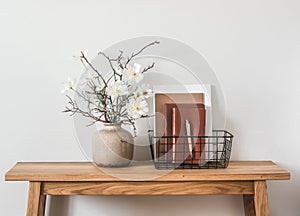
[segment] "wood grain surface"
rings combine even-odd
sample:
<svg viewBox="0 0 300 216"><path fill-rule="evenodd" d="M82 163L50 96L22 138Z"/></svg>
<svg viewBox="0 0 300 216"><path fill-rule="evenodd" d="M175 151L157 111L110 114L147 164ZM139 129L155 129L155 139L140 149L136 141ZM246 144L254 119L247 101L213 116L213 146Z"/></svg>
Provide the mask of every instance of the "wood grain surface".
<svg viewBox="0 0 300 216"><path fill-rule="evenodd" d="M152 163L132 165L133 166L122 168L103 168L99 169L89 162L18 162L11 170L6 173L5 178L6 181L87 181L128 181L129 178L138 181L153 179L150 181L218 181L223 180L227 181L252 180L286 180L290 179L290 173L274 163L270 161L231 161L227 169L212 169L174 170L169 172L165 170L159 170L155 169Z"/></svg>
<svg viewBox="0 0 300 216"><path fill-rule="evenodd" d="M37 215L38 216L44 216L45 208L46 196L42 194L42 186L41 182L30 182L29 185L28 198L27 211L26 215L29 216Z"/></svg>
<svg viewBox="0 0 300 216"><path fill-rule="evenodd" d="M254 199L254 195L245 195L247 194L243 195L244 210L245 216L256 216L255 212Z"/></svg>
<svg viewBox="0 0 300 216"><path fill-rule="evenodd" d="M43 193L49 195L120 195L177 195L210 194L252 194L254 193L252 181L244 181L238 182L234 181L218 182L207 181L205 182L44 182L44 186Z"/></svg>
<svg viewBox="0 0 300 216"><path fill-rule="evenodd" d="M269 210L268 201L268 197L266 181L255 181L254 184L254 204L255 208L256 216L268 216L270 215Z"/></svg>
<svg viewBox="0 0 300 216"><path fill-rule="evenodd" d="M274 163L270 161L231 161L227 169L222 169L164 170L158 170L154 168L153 164L135 164L129 167L121 168L97 168L93 163L87 162L19 162L10 170L6 173L5 178L8 181L30 181L29 188L27 212L27 216L43 216L45 208L46 195L183 195L206 194L243 194L244 206L246 216L269 216L268 198L266 180L286 180L290 179L290 173Z"/></svg>

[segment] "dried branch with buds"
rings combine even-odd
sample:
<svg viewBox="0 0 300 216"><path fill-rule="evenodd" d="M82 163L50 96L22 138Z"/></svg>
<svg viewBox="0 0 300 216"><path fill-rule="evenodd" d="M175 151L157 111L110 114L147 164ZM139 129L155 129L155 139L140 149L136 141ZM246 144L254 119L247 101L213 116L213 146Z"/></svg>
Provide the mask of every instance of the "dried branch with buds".
<svg viewBox="0 0 300 216"><path fill-rule="evenodd" d="M85 69L92 72L92 75L84 83L84 90L76 89L74 88L75 82L69 79L63 91L72 91L87 103L86 109L79 107L76 101L67 95L69 102L64 112L72 115L79 114L92 120L90 125L96 122L129 124L133 126L135 132L136 131L135 120L147 116L148 106L146 99L151 96L151 90L138 83L143 79L144 74L155 66L155 62L143 68L140 64L132 63L133 59L142 53L146 49L159 43L157 40L146 45L136 52L134 52L128 57L124 57L124 52L122 51L114 58L112 58L103 52L99 52L98 54L104 57L108 62L112 73L106 80L100 72L88 59L85 53L81 52L79 58Z"/></svg>

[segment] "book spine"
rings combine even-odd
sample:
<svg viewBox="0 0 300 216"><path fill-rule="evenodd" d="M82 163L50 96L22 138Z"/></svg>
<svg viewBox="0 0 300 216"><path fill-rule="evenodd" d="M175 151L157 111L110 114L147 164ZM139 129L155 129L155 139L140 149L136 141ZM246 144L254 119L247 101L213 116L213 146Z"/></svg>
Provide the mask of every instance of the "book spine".
<svg viewBox="0 0 300 216"><path fill-rule="evenodd" d="M176 108L172 108L172 137L173 135L172 142L172 162L175 163L176 161L176 145L177 139L178 138L174 137L180 135L175 132L177 132L176 129Z"/></svg>

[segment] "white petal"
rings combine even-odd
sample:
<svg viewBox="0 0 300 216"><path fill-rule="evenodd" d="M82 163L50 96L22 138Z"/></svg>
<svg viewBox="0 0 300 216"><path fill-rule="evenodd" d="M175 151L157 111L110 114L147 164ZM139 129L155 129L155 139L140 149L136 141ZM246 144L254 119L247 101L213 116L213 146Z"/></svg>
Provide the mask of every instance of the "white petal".
<svg viewBox="0 0 300 216"><path fill-rule="evenodd" d="M134 70L136 73L140 73L141 69L142 66L140 64L136 63L134 63L133 67L134 65Z"/></svg>
<svg viewBox="0 0 300 216"><path fill-rule="evenodd" d="M138 83L143 79L144 75L140 73L141 74L137 74L139 75L135 78L135 82Z"/></svg>

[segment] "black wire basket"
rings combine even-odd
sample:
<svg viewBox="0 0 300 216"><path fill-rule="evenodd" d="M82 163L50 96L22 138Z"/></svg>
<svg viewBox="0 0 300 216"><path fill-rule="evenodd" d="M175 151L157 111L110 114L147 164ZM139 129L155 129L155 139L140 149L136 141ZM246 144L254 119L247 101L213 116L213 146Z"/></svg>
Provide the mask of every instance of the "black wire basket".
<svg viewBox="0 0 300 216"><path fill-rule="evenodd" d="M230 159L232 144L233 135L227 131L223 130L213 130L211 135L207 136L154 136L153 131L149 131L149 137L151 153L154 164L156 169L200 169L223 168L227 167Z"/></svg>

